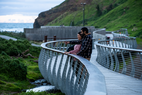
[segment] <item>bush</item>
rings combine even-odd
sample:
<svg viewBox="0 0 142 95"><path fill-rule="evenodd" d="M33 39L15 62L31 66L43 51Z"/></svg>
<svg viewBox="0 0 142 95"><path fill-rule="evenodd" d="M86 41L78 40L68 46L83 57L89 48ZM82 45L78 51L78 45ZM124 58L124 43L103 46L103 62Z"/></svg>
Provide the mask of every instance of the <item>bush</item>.
<svg viewBox="0 0 142 95"><path fill-rule="evenodd" d="M8 55L12 56L16 56L22 52L17 48L18 47L11 45L13 46L11 46L6 50Z"/></svg>
<svg viewBox="0 0 142 95"><path fill-rule="evenodd" d="M28 49L30 50L26 53L30 53L33 56L38 57L40 52L40 49L42 48L36 47L31 46L31 45L28 40L21 41L19 40L15 41L11 40L7 40L3 39L0 38L0 73L1 73L9 77L11 77L18 80L22 80L26 79L27 71L27 66L24 66L24 65L20 59L21 58L17 59L12 57L15 56L17 57L19 53L19 55L23 54L21 53Z"/></svg>
<svg viewBox="0 0 142 95"><path fill-rule="evenodd" d="M40 52L40 49L42 48L31 46L31 43L27 40L20 41L20 40L15 41L11 40L7 40L3 39L0 38L0 44L1 42L0 47L0 54L3 50L4 51L9 55L12 56L17 56L18 54L21 55L21 53L28 49L29 49L29 52L27 52L34 56L38 57Z"/></svg>
<svg viewBox="0 0 142 95"><path fill-rule="evenodd" d="M138 36L142 39L142 35Z"/></svg>
<svg viewBox="0 0 142 95"><path fill-rule="evenodd" d="M3 54L0 54L0 69L1 67L0 72L5 74L10 77L12 77L18 80L25 80L26 79L27 71L27 66L23 66L25 65L22 63L17 59L9 59L11 58L7 56L9 55L3 55L7 53L3 52Z"/></svg>
<svg viewBox="0 0 142 95"><path fill-rule="evenodd" d="M12 60L8 67L8 72L10 72L10 77L14 77L15 79L22 80L26 79L27 70L27 66L23 66L25 65L22 63L20 63L20 61L16 59L14 60Z"/></svg>

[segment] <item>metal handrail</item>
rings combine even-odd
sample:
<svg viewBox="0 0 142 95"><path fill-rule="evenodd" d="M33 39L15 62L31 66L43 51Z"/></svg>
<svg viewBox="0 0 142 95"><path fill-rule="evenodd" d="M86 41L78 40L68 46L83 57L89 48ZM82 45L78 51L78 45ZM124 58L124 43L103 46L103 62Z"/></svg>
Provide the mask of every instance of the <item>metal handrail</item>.
<svg viewBox="0 0 142 95"><path fill-rule="evenodd" d="M98 68L97 68L86 59L82 57L76 55L70 54L66 54L64 53L69 46L64 44L64 41L71 41L75 39L70 39L72 40L59 40L43 43L41 46L42 48L40 53L38 65L41 73L44 78L53 85L67 95L88 95L91 93L95 93L93 94L100 92L103 94L101 95L106 95L106 90L104 77L102 73L100 72ZM78 65L79 63L79 67ZM99 84L99 88L98 86Z"/></svg>
<svg viewBox="0 0 142 95"><path fill-rule="evenodd" d="M142 50L138 49L136 49L137 45L136 43L136 39L134 38L129 38L131 37L126 38L122 38L122 40L120 36L120 39L106 40L102 41L98 41L96 42L96 46L98 54L97 55L97 59L96 59L98 63L105 67L114 71L128 75L139 79L142 79ZM116 46L116 43L119 43L119 45L117 44Z"/></svg>
<svg viewBox="0 0 142 95"><path fill-rule="evenodd" d="M98 42L98 43L102 44L106 46L110 46L113 47L111 46L116 47L125 48L129 48L136 49L137 47L136 39L134 38L120 38L118 39L106 40L102 40Z"/></svg>

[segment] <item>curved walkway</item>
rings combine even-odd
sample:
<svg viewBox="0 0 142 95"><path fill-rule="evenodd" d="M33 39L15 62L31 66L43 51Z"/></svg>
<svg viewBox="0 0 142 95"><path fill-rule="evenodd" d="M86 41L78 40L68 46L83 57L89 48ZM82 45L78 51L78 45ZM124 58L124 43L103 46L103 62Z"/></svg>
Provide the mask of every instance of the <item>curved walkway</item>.
<svg viewBox="0 0 142 95"><path fill-rule="evenodd" d="M0 38L6 39L7 40L11 40L9 39L16 41L18 40L15 38L3 35L0 35ZM41 45L33 44L33 43L30 45L37 47L41 47Z"/></svg>
<svg viewBox="0 0 142 95"><path fill-rule="evenodd" d="M11 40L17 41L17 39L15 38L3 35L0 35L1 38L8 40L13 39Z"/></svg>
<svg viewBox="0 0 142 95"><path fill-rule="evenodd" d="M142 80L137 79L129 76L125 75L112 71L108 69L107 69L96 62L97 52L97 50L95 49L93 49L92 56L90 62L96 66L103 74L105 77L107 91L107 95L142 95ZM2 35L0 35L0 37L8 40L11 39L16 41L17 39L10 37Z"/></svg>
<svg viewBox="0 0 142 95"><path fill-rule="evenodd" d="M94 64L103 74L105 77L107 92L108 94L106 95L142 95L142 80L137 79L129 76L118 73L110 70L102 66L96 62L97 52L97 51L95 48L92 53L92 56L90 62Z"/></svg>

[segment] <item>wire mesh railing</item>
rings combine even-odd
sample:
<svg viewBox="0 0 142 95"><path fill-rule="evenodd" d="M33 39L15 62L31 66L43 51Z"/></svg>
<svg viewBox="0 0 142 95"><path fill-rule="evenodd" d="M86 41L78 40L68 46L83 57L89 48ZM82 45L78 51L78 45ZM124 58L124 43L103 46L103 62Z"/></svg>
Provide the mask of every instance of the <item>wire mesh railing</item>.
<svg viewBox="0 0 142 95"><path fill-rule="evenodd" d="M140 79L142 79L142 50L136 49L137 47L136 39L135 37L131 37L131 38L127 36L127 37L122 36L124 35L119 35L119 38L117 33L116 35L117 35L116 37L114 32L114 38L113 40L109 40L99 41L96 43L97 53L98 51L97 58L97 62L103 66L114 71L124 74Z"/></svg>
<svg viewBox="0 0 142 95"><path fill-rule="evenodd" d="M129 48L136 49L137 47L136 38L132 37L134 38L121 38L117 39L119 38L115 39L117 38L110 40L104 40L106 41L102 40L104 41L99 41L98 43L108 46L116 47L125 48Z"/></svg>
<svg viewBox="0 0 142 95"><path fill-rule="evenodd" d="M97 91L102 91L104 94L102 95L106 95L105 83L104 78L104 77L100 71L96 68L95 68L93 64L92 64L87 60L86 59L76 55L70 54L66 54L64 53L66 50L70 45L69 44L67 45L63 42L68 40L59 40L57 41L53 41L45 43L44 43L41 45L42 47L39 58L39 63L38 61L39 68L41 73L44 78L58 89L59 89L64 93L67 95L88 95L88 93L96 93L94 92L98 89L94 89L95 85L97 86L100 85L99 90ZM91 84L90 80L96 81L93 85L92 87ZM97 73L91 71L93 70L97 70ZM95 79L98 78L99 76L99 79ZM101 90L100 89L101 87ZM102 90L103 88L103 91Z"/></svg>

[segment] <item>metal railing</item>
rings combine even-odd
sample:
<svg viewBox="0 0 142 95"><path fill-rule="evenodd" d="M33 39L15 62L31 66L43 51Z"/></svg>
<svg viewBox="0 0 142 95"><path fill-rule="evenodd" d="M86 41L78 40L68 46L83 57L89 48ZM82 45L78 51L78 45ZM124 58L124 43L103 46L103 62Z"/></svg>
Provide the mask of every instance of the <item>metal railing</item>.
<svg viewBox="0 0 142 95"><path fill-rule="evenodd" d="M115 38L111 40L104 40L97 42L100 44L108 46L116 47L125 48L129 48L136 49L137 47L136 38L132 37L134 38Z"/></svg>
<svg viewBox="0 0 142 95"><path fill-rule="evenodd" d="M115 35L113 40L108 40L100 41L96 42L96 46L98 54L97 55L97 59L96 59L98 63L107 68L120 73L124 74L140 79L142 79L142 50L136 49L137 47L136 39L134 38L124 37L124 35L119 35L119 39L118 36L118 34L114 33L112 34Z"/></svg>
<svg viewBox="0 0 142 95"><path fill-rule="evenodd" d="M96 40L105 40L106 38L106 36L104 35L99 34L95 32L93 32L93 38Z"/></svg>
<svg viewBox="0 0 142 95"><path fill-rule="evenodd" d="M128 38L128 33L127 29L123 28L121 28L121 29L113 32L112 33L116 32L114 33L117 34L118 34L122 36L126 36L125 37L127 36ZM117 35L117 36L118 36L119 35Z"/></svg>
<svg viewBox="0 0 142 95"><path fill-rule="evenodd" d="M94 94L99 92L103 93L99 95L106 95L106 93L105 82L104 77L100 71L91 63L86 59L76 55L70 54L66 54L64 53L69 46L64 44L64 41L71 41L69 40L55 40L57 41L52 41L44 43L40 46L42 47L40 54L38 63L39 67L41 73L44 78L58 89L59 89L64 93L67 95L90 95L90 93L94 93Z"/></svg>

